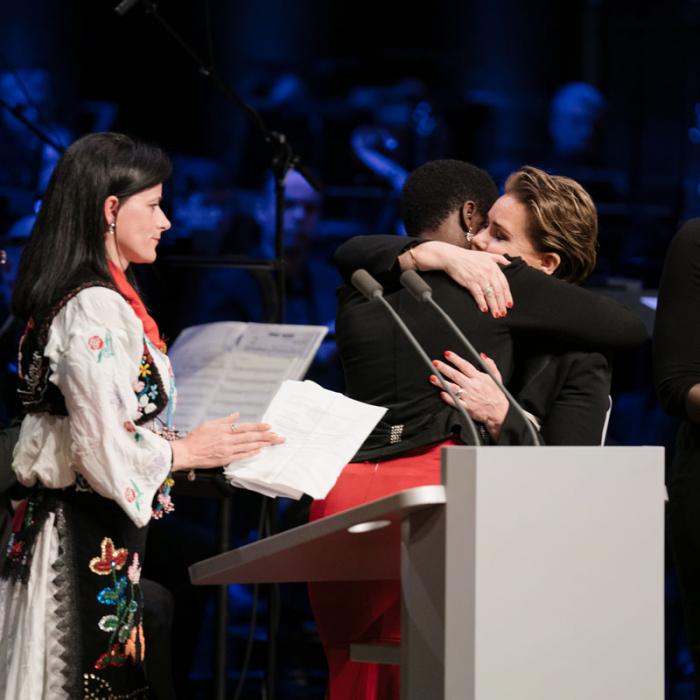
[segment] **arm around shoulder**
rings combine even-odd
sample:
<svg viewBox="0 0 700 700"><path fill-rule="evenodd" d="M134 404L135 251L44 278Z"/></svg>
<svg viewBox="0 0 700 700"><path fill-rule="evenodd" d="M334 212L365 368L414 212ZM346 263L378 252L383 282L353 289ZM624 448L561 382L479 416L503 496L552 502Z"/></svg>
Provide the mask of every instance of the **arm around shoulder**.
<svg viewBox="0 0 700 700"><path fill-rule="evenodd" d="M397 282L401 270L397 261L399 256L409 248L418 244L420 239L401 236L389 235L372 235L368 236L358 236L350 239L341 245L334 253L333 261L344 280L348 282L353 273L358 269L363 268L383 283L392 282Z"/></svg>
<svg viewBox="0 0 700 700"><path fill-rule="evenodd" d="M534 332L544 336L551 336L576 349L597 351L634 349L645 342L649 337L642 319L627 307L612 299L570 283L551 277L520 262L504 270L516 302L514 308L508 315L508 324L518 331Z"/></svg>

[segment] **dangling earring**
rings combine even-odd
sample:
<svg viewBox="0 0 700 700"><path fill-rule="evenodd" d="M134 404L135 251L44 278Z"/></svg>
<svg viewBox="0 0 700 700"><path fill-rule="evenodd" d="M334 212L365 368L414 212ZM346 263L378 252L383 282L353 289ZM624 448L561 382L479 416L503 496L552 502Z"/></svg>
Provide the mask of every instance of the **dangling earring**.
<svg viewBox="0 0 700 700"><path fill-rule="evenodd" d="M107 234L114 235L116 231L116 224L115 222L111 222L109 223L108 224L108 230Z"/></svg>
<svg viewBox="0 0 700 700"><path fill-rule="evenodd" d="M474 237L473 230L471 226L471 214L467 215L466 230L464 233L465 238L468 243L471 243Z"/></svg>

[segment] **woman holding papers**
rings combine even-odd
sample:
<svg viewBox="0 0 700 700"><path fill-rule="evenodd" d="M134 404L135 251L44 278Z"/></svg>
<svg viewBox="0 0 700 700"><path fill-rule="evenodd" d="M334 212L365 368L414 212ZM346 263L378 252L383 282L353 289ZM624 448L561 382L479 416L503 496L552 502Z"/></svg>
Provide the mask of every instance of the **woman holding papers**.
<svg viewBox="0 0 700 700"><path fill-rule="evenodd" d="M163 186L172 166L163 151L118 134L107 133L84 136L67 149L55 169L21 262L13 300L14 314L27 321L19 356L19 394L26 412L12 464L18 478L32 493L18 508L0 580L0 697L21 700L48 697L150 697L143 669L145 656L140 578L148 522L173 510L170 494L173 471L198 467L214 467L245 457L281 440L264 425L236 424L236 414L202 424L181 439L173 427L174 379L158 329L135 290L130 264L154 262L158 241L171 225L160 207Z"/></svg>
<svg viewBox="0 0 700 700"><path fill-rule="evenodd" d="M499 296L507 308L510 294L515 303L509 312L476 306L469 293L441 272L424 274L438 304L444 308L477 349L489 354L508 382L514 373L514 356L545 351L559 353L538 388L543 398L552 392L548 384L560 373L585 384L586 374L572 372L577 363L564 358L574 355L593 356L592 350L604 351L638 345L647 337L642 322L621 306L569 283L587 276L595 261L597 218L591 199L579 185L565 178L554 178L534 169L523 169L534 201L522 201L516 187L524 184L510 179L506 194L492 207L486 227L481 233L469 232L470 239L501 237L522 244L491 252L516 256L503 269L508 289L500 287ZM440 482L440 448L452 444L469 444L470 439L454 407L445 403L427 380L424 365L398 331L389 325L386 311L348 287L341 291L336 336L345 371L348 394L353 398L389 408L387 414L343 473L326 499L312 504L312 519L323 517L407 488ZM398 668L349 662L349 644L355 642L397 643L399 636L398 585L384 582L348 584L311 584L310 597L330 667L329 700L399 697ZM431 357L441 357L456 341L453 333L428 305L416 301L406 290L392 286L385 295ZM390 286L398 254L407 247L406 240L393 238L392 246L384 244L374 269L355 245L353 269L366 265ZM561 232L555 249L551 241L540 256L527 232L532 228L531 213L537 203L544 212L546 225ZM596 417L598 437L607 402L609 376L604 358L599 355L604 369L589 402L589 412ZM423 270L420 250L445 244L425 243L409 251L410 266ZM452 268L459 253L467 257L485 255L447 246ZM428 200L440 207L441 190ZM484 296L495 295L495 289L481 289ZM562 280L551 274L560 268ZM563 349L583 352L561 354ZM575 403L584 395L575 393Z"/></svg>

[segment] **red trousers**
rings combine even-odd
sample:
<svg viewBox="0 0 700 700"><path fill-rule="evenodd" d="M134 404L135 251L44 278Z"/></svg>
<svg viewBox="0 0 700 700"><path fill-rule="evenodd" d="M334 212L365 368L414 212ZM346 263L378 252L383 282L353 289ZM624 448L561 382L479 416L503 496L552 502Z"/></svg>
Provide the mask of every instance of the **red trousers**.
<svg viewBox="0 0 700 700"><path fill-rule="evenodd" d="M326 700L399 700L399 666L350 662L349 649L351 643L398 643L400 639L400 589L398 581L365 581L309 583L310 602L329 667L329 681ZM440 447L457 443L450 440L444 442L414 451L400 458L379 462L350 463L344 469L335 485L325 500L311 503L310 520L316 520L412 487L440 483Z"/></svg>

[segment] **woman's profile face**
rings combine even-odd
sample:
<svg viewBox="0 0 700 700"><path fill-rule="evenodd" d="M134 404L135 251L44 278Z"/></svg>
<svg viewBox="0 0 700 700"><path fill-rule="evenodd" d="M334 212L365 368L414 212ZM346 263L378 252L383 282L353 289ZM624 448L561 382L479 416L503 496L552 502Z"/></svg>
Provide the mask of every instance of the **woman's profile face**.
<svg viewBox="0 0 700 700"><path fill-rule="evenodd" d="M117 225L114 233L107 233L106 242L108 257L123 267L130 263L153 263L156 258L156 249L163 232L169 229L171 224L161 208L162 183L153 187L135 194L122 201L114 217L108 217L108 222L114 220ZM114 252L118 254L118 259L114 260Z"/></svg>
<svg viewBox="0 0 700 700"><path fill-rule="evenodd" d="M489 211L484 223L484 227L474 236L471 243L472 249L493 253L506 254L515 257L521 257L529 265L533 267L541 267L541 255L534 247L527 232L529 221L527 207L508 193L498 198Z"/></svg>

